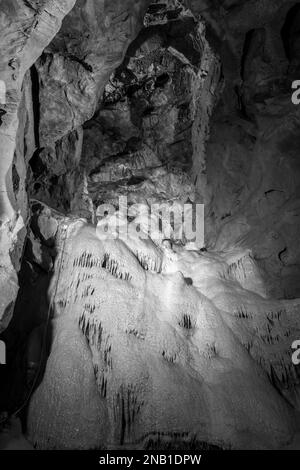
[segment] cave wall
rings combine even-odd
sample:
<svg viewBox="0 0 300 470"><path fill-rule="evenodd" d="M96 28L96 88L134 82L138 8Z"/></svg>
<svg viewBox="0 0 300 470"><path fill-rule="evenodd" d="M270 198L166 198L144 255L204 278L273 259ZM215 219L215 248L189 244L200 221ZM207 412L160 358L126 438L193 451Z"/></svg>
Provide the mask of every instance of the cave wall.
<svg viewBox="0 0 300 470"><path fill-rule="evenodd" d="M79 3L52 42L35 65L39 94L39 131L40 149L32 160L33 176L30 180L30 194L57 209L71 211L92 221L99 188L95 187L95 171L104 158L132 152L131 143L136 139L158 155L159 160L186 171L195 187L195 200L206 204L206 243L209 248L220 250L238 244L252 249L264 273L270 294L279 298L299 296L299 256L296 239L299 226L297 211L298 189L298 168L296 154L298 108L291 103L291 83L297 76L297 49L296 18L291 26L289 16L298 5L289 1L267 2L222 2L220 9L213 2L167 2L163 5L153 1L144 18L149 3L140 4L132 14L131 5L115 4L113 13L102 3L95 5ZM146 67L148 60L154 66L154 56L167 48L189 72L174 88L175 96L181 96L176 105L165 85L152 96L146 89L156 75ZM123 14L125 10L136 19L132 22ZM138 91L132 92L133 86L140 86L141 99ZM116 33L118 43L109 40ZM50 107L48 101L49 92L52 98ZM197 60L196 48L202 59ZM189 95L182 97L188 87ZM194 38L189 45L188 35ZM91 185L89 181L91 171L93 175ZM78 40L78 24L81 32ZM117 21L106 19L117 17ZM193 49L193 57L188 56Z"/></svg>
<svg viewBox="0 0 300 470"><path fill-rule="evenodd" d="M0 80L5 89L6 95L2 97L0 137L1 141L0 170L1 179L0 183L1 199L0 203L1 211L1 226L0 230L1 244L1 271L0 275L1 289L0 330L6 327L11 316L14 302L18 289L16 272L19 268L20 256L26 232L23 217L19 214L13 192L13 184L12 165L15 151L18 128L18 111L22 94L21 89L25 73L38 58L46 46L53 38L60 28L62 19L74 6L75 0L28 2L15 0L1 2L1 71ZM26 175L22 175L23 180Z"/></svg>
<svg viewBox="0 0 300 470"><path fill-rule="evenodd" d="M206 203L206 239L201 254L208 250L213 255L166 253L156 246L144 246L136 253L133 248L115 245L109 249L144 280L149 300L160 286L180 288L187 300L185 306L174 305L175 312L194 308L194 303L200 302L197 321L209 331L209 350L202 343L206 372L212 361L218 371L218 354L230 356L229 372L241 366L235 356L237 347L247 368L245 380L250 386L255 376L256 398L276 432L273 442L268 441L268 430L251 421L251 432L264 436L266 446L285 442L292 435L290 410L273 389L287 394L293 405L298 406L298 378L286 363L281 363L281 353L288 362L291 334L297 334L296 312L299 301L273 301L268 298L289 299L299 297L300 274L299 219L298 108L291 103L291 85L299 72L298 5L290 1L225 0L221 2L169 0L165 2L105 1L78 0L71 11L74 2L5 2L1 18L4 25L1 77L9 84L6 103L1 113L0 137L2 145L1 172L1 292L0 331L6 328L11 318L18 287L17 275L26 236L27 240L21 274L22 288L15 310L14 323L6 333L14 341L15 327L23 346L33 330L46 320L48 305L46 296L61 238L57 233L58 226L68 220L62 214L71 213L78 225L80 216L94 223L99 203L115 202L120 195L127 195L131 202ZM88 427L80 411L75 416L68 402L61 401L57 415L51 416L58 431L51 435L52 446L96 446L107 438L103 422L130 385L120 381L134 359L124 345L127 340L139 351L140 310L132 304L125 330L120 334L128 361L123 364L117 349L113 350L120 374L108 374L112 403L103 402L103 378L96 369L103 364L92 335L85 327L89 312L80 317L82 304L61 295L61 304L55 305L57 318L65 307L66 315L53 321L53 348L44 382L33 399L30 426L31 439L41 447L47 446L48 429L39 429L41 404L51 391L51 400L72 387L74 403L83 403L88 413ZM188 362L189 354L180 352L186 340L186 318L181 321L180 334L158 344L149 340L146 345L159 365L188 397L193 379L187 375L185 385L169 368L177 361ZM102 268L95 277L109 293L128 273L120 272L117 259L109 267L101 257ZM221 420L211 423L207 414L202 423L209 435L215 436L214 445L245 445L240 432L235 433L224 443L221 436L229 430L217 430ZM217 391L210 403L205 392L207 408L219 405L245 386L233 372L224 396ZM69 239L70 258L77 268L92 268L79 239ZM89 280L77 278L68 264L61 287L71 291L79 279L83 284L82 298L91 297ZM175 271L179 265L185 276L174 281L173 272L156 272L157 261L165 257ZM179 326L177 320L165 306L165 298L158 296L156 308L162 315L168 310L170 331ZM109 415L111 438L119 443L120 436L113 435L121 417ZM78 314L89 348L71 317L72 309ZM266 343L283 343L279 356L269 353ZM98 242L83 229L83 237L93 253ZM77 420L87 431L82 442L73 424ZM214 350L215 333L225 329L229 336L218 338L219 351ZM142 396L147 381L141 372L137 395ZM74 384L83 378L88 394L80 394ZM123 292L118 301L122 306L130 288L121 283ZM164 381L151 369L148 375L161 386ZM211 291L205 278L211 268L214 272ZM138 423L135 439L143 439L144 427ZM107 331L117 343L119 338L108 321ZM41 211L43 221L37 231L35 211ZM211 378L207 372L206 381L223 380L222 373ZM258 327L261 334L257 342L250 342ZM153 402L146 396L145 417ZM65 369L56 366L61 357L65 359ZM174 410L166 410L166 421L174 416ZM39 298L26 294L27 289L31 293L39 289ZM235 283L232 291L227 291L227 281ZM187 425L184 420L178 424L183 433ZM160 319L155 318L156 330L161 330ZM198 398L202 392L195 386L193 392ZM227 402L226 409L235 409L235 404ZM199 282L194 289L186 280ZM164 422L158 432L167 433ZM231 260L236 249L241 257ZM274 414L273 403L282 411ZM195 343L203 341L195 332ZM137 318L130 318L131 312L138 312ZM150 433L154 423L146 422ZM94 382L94 373L98 381L98 392ZM70 334L75 341L67 345ZM269 390L274 399L269 405ZM70 423L70 428L64 427L62 421ZM142 372L148 368L146 359Z"/></svg>
<svg viewBox="0 0 300 470"><path fill-rule="evenodd" d="M43 55L35 65L39 76L40 91L39 95L40 105L40 147L50 146L93 116L98 101L111 74L123 60L125 52L140 30L149 1L145 0L137 2L131 0L110 2L106 1L95 1L79 0L71 12L62 24L62 27L54 39L44 51ZM52 99L49 107L49 92Z"/></svg>
<svg viewBox="0 0 300 470"><path fill-rule="evenodd" d="M62 24L63 19L75 4L74 0L59 2L41 2L3 1L1 5L2 20L1 79L6 87L6 101L2 103L1 144L1 244L3 248L1 252L2 264L6 268L1 270L1 284L3 292L0 318L2 324L1 329L5 328L12 314L14 302L18 289L17 275L24 244L28 212L24 186L30 184L30 170L28 181L27 176L28 161L34 154L27 148L22 151L22 142L31 139L30 147L38 154L50 141L53 150L56 141L81 125L87 118L92 116L95 104L110 74L121 61L128 45L138 32L139 24L142 20L147 2L107 2L77 2L67 21ZM49 86L43 99L42 89L45 81ZM32 103L24 100L32 88ZM23 81L25 74L33 65L29 76ZM51 42L62 26L61 35ZM68 83L68 93L66 94L62 85ZM39 58L50 43L49 51ZM73 76L74 86L70 86L70 76ZM78 25L83 34L78 36ZM80 132L80 128L75 134L75 141ZM53 97L49 102L49 91ZM25 83L31 80L31 86ZM32 155L26 156L29 151Z"/></svg>
<svg viewBox="0 0 300 470"><path fill-rule="evenodd" d="M38 85L39 107L39 138L40 148L32 161L33 174L29 184L31 195L61 210L73 212L91 219L91 210L89 198L86 194L86 186L84 165L79 166L83 135L81 126L93 116L101 101L104 88L113 72L121 63L129 45L135 38L142 26L143 20L149 1L137 2L79 2L63 24L60 32L35 65ZM52 97L51 108L49 104L49 92ZM60 198L55 194L58 187Z"/></svg>
<svg viewBox="0 0 300 470"><path fill-rule="evenodd" d="M183 133L182 142L190 142L180 150L190 149L193 158L188 163L191 182L196 184L196 201L205 203L207 211L206 231L208 246L219 250L238 243L253 249L263 271L271 294L280 297L297 297L299 281L299 252L294 234L299 230L297 205L298 198L297 131L298 109L290 101L291 82L297 75L297 3L282 0L275 2L222 2L220 9L213 3L188 1L181 3L169 1L159 12L155 1L145 17L150 2L116 2L112 5L105 2L78 2L64 22L63 18L74 3L65 2L58 13L49 19L49 12L56 8L55 2L23 6L22 2L4 3L2 18L3 22L2 77L7 86L7 102L2 108L2 201L3 223L1 233L3 246L9 247L2 256L11 278L2 309L10 317L17 288L16 274L26 233L27 193L63 211L74 211L93 221L93 203L88 186L88 174L81 172L89 159L80 157L93 153L91 142L84 148L90 129L97 129L100 144L92 144L103 151L102 140L106 141L112 155L125 149L127 139L120 137L120 132L134 138L146 130L125 125L126 111L122 122L103 125L107 116L102 94L113 72L121 64L144 23L144 30L175 23L180 14L185 21L195 21L202 16L206 22L199 26L201 61L196 65L175 39L167 45L189 64L194 73L188 121L192 125L190 137ZM146 144L160 143L162 158L179 159L180 146L169 151L154 131L150 112L150 138L143 135ZM161 136L170 134L170 96L166 96L166 120L161 124L163 113L160 109L158 130ZM9 48L8 39L17 38L15 49ZM141 35L142 47L150 47ZM47 30L47 37L40 38L42 30ZM2 282L6 282L7 274L2 273ZM212 113L222 93L218 108ZM112 138L117 126L118 135Z"/></svg>

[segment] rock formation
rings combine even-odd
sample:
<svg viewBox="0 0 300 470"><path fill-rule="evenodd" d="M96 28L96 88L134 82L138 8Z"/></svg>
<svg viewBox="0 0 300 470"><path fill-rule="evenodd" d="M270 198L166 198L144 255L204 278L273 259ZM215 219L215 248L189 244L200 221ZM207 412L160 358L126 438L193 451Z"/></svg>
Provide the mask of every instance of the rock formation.
<svg viewBox="0 0 300 470"><path fill-rule="evenodd" d="M43 50L56 34L60 28L62 20L74 5L75 0L31 2L3 0L1 4L1 72L0 76L2 93L1 102L0 146L1 150L0 161L1 221L0 233L1 243L1 263L0 274L1 290L0 331L6 327L11 316L16 295L18 290L16 272L19 268L20 254L24 240L24 224L26 220L26 201L23 200L25 207L17 203L15 193L24 190L20 181L16 166L12 166L16 149L18 128L18 115L19 107L22 97L22 86L25 74L38 58ZM23 167L24 174L24 161L22 161Z"/></svg>
<svg viewBox="0 0 300 470"><path fill-rule="evenodd" d="M201 253L178 247L167 250L137 236L124 240L99 240L94 228L84 222L64 220L65 233L61 235L64 241L50 289L55 304L51 324L53 341L43 380L30 402L28 428L30 441L38 448L116 448L120 446L153 449L185 446L231 448L278 448L290 441L296 426L294 411L299 405L298 390L299 372L290 359L290 345L299 335L299 300L273 301L264 296L258 270L249 252Z"/></svg>

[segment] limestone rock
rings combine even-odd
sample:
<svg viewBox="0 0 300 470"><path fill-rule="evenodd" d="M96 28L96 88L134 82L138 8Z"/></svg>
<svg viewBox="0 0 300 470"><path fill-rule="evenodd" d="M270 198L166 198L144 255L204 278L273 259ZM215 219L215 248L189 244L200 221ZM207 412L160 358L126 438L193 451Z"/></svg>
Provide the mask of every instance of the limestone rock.
<svg viewBox="0 0 300 470"><path fill-rule="evenodd" d="M42 354L43 376L29 404L28 425L30 442L39 448L123 448L154 449L279 448L298 445L299 371L291 361L291 345L299 336L300 259L299 178L299 107L291 103L292 83L300 77L299 5L286 0L110 0L3 0L0 4L0 328L11 356L9 379L0 392L11 410L17 409L26 390L26 366L31 350L39 351L39 334L49 322L49 358ZM181 210L188 203L190 214L197 204L205 204L205 241L191 241L178 229L169 236L168 210ZM137 203L148 209L153 204L163 204L163 214L150 214L155 230L149 234L148 213L139 214ZM129 228L128 237L120 236L118 222ZM117 207L122 196L121 208L112 215L103 206ZM17 445L27 445L16 430ZM131 213L123 215L125 197Z"/></svg>
<svg viewBox="0 0 300 470"><path fill-rule="evenodd" d="M7 311L12 309L17 290L16 283L16 273L13 269L19 269L18 263L20 259L19 251L23 244L22 242L16 243L14 238L21 237L24 226L25 217L19 214L15 208L14 187L17 180L17 186L24 184L25 174L16 176L17 170L13 163L17 137L18 121L18 108L22 97L21 88L25 73L38 58L45 47L53 38L59 29L63 18L70 10L74 6L75 0L65 0L58 2L54 0L39 2L35 5L17 0L10 1L3 0L1 4L1 14L0 18L1 28L0 80L2 92L1 96L0 157L0 202L1 210L0 217L1 221L0 238L6 242L1 245L1 258L5 258L1 264L1 276L3 283L2 288L5 284L5 278L14 288L1 289L4 293L1 304L0 317L0 322L7 321ZM20 208L26 213L26 207L23 202ZM13 253L14 246L17 246L17 252ZM23 178L22 183L18 182L18 178ZM18 230L22 231L18 236ZM13 285L9 279L13 279Z"/></svg>
<svg viewBox="0 0 300 470"><path fill-rule="evenodd" d="M99 437L98 446L147 448L151 441L160 440L161 450L170 438L175 441L205 443L225 448L278 448L291 440L295 423L291 409L276 389L284 390L297 408L300 404L297 397L299 380L296 369L290 362L290 344L299 332L298 301L275 301L264 298L257 292L257 271L249 269L249 255L241 252L204 254L177 248L171 256L157 247L150 256L148 242L137 237L133 240L99 240L94 227L80 224L71 228L62 253L63 261L58 260L52 287L55 298L54 342L43 381L32 398L29 414L29 438L40 448L73 448L76 442L69 427L75 418L78 430L85 429L86 417L101 399L100 415L94 414L80 441L84 448L94 447L94 440L90 436L90 428ZM69 365L80 349L73 341L70 331L79 327L78 342L86 338L91 354L86 356L87 364L93 364L93 372L86 367ZM76 370L82 380L96 380L97 392L90 384L91 401L85 401L83 389L72 377ZM82 415L73 412L80 400ZM55 414L49 406L49 401L55 400ZM103 420L107 421L103 435Z"/></svg>

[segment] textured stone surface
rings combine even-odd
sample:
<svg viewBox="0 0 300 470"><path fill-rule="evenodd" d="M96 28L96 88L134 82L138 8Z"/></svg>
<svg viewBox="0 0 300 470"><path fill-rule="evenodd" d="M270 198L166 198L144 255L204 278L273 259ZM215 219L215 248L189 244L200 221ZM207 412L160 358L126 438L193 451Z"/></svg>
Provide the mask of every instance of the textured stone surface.
<svg viewBox="0 0 300 470"><path fill-rule="evenodd" d="M26 4L22 1L1 1L1 55L0 59L1 67L1 74L0 78L5 85L6 90L5 103L2 102L1 135L2 142L1 149L3 153L1 157L1 194L2 220L12 215L12 206L7 192L11 190L11 186L7 186L6 178L12 162L18 123L17 112L21 96L21 87L25 73L40 55L43 50L59 30L62 19L74 5L75 0L59 2L53 0L46 2L36 3L33 7L30 3Z"/></svg>
<svg viewBox="0 0 300 470"><path fill-rule="evenodd" d="M22 428L20 420L17 418L12 418L6 425L3 431L0 436L0 450L34 450L32 445L25 439L22 433Z"/></svg>
<svg viewBox="0 0 300 470"><path fill-rule="evenodd" d="M93 448L98 435L97 448L106 447L166 448L170 440L176 445L216 446L224 448L277 448L291 441L296 423L292 409L277 391L283 393L297 409L299 405L297 368L290 364L290 344L299 334L298 301L275 301L264 298L260 273L250 253L241 251L209 254L181 249L166 249L142 240L137 235L127 240L99 240L93 227L79 221L69 223L66 241L58 258L50 292L54 296L53 344L43 381L32 399L29 412L29 439L39 448L73 448L78 445L74 436L75 428L81 433L80 447ZM98 414L91 411L101 402ZM87 340L77 331L78 325ZM91 356L85 352L88 343ZM94 379L98 388L94 392Z"/></svg>
<svg viewBox="0 0 300 470"><path fill-rule="evenodd" d="M26 211L24 205L24 189L23 192L23 202L15 201L14 190L14 184L20 185L18 178L22 179L21 185L24 185L25 174L17 175L17 166L13 166L14 154L16 147L18 124L18 110L22 96L21 88L25 73L40 55L43 50L59 30L63 18L74 5L75 0L56 1L52 0L33 3L16 0L10 1L2 0L1 5L1 33L0 78L1 82L5 87L5 96L1 97L0 155L0 213L1 225L0 229L1 251L0 255L1 275L1 291L0 330L4 329L2 323L7 324L7 311L11 309L17 293L17 286L15 269L19 269L20 255L24 241L24 218ZM13 288L6 288L7 280ZM18 211L23 211L22 216Z"/></svg>
<svg viewBox="0 0 300 470"><path fill-rule="evenodd" d="M82 148L77 129L56 143L55 149L46 147L30 162L33 169L32 195L60 210L64 209L93 220L93 202L96 209L100 202L116 202L118 195L128 195L130 201L150 203L161 200L170 201L179 197L183 202L194 199L194 189L190 185L198 179L193 175L201 173L206 141L209 134L209 118L218 97L218 88L220 81L220 61L209 46L205 34L204 24L195 20L189 11L169 6L174 15L170 21L156 21L154 13L145 17L146 26L128 48L124 61L111 76L97 105L97 111L92 119L84 124ZM41 103L48 106L43 93L53 93L51 82L44 82L44 90L40 91ZM46 113L42 113L44 121L51 126L51 117ZM51 137L50 129L47 134Z"/></svg>
<svg viewBox="0 0 300 470"><path fill-rule="evenodd" d="M299 108L291 103L291 82L300 77L299 5L286 0L196 0L127 1L82 0L74 1L0 1L0 77L7 85L6 103L0 105L0 244L0 287L1 291L0 332L4 331L19 373L8 393L10 410L17 407L24 393L24 349L45 322L56 280L60 281L53 323L53 349L46 366L44 379L30 404L30 437L40 448L82 448L127 445L140 447L197 446L278 448L287 442L294 434L295 410L299 408L298 373L291 364L290 349L293 339L299 337L299 300L300 295L299 206ZM179 204L194 202L206 203L205 247L195 252L166 243L162 246L133 239L123 243L99 242L92 226L86 226L79 216L95 223L98 205L104 202L117 203L118 196L126 194L131 202ZM61 279L59 266L64 223L71 224ZM60 214L36 201L28 209L28 195L58 210ZM18 286L17 273L20 269L21 289L11 323ZM56 266L48 299L47 293L55 259ZM28 236L22 264L22 251L27 232ZM30 212L30 230L25 229ZM53 414L53 403L60 405Z"/></svg>
<svg viewBox="0 0 300 470"><path fill-rule="evenodd" d="M25 187L28 159L32 157L35 147L39 153L40 142L45 146L45 135L51 144L48 154L55 153L55 141L77 127L93 114L93 109L110 74L121 61L128 45L137 33L147 2L114 2L113 6L100 2L77 2L75 10L69 16L60 33L51 45L49 51L34 68L31 74L32 85L28 76L23 84L24 74L38 58L59 30L64 17L75 4L75 0L57 2L53 0L46 2L26 2L13 0L13 2L2 1L1 6L1 37L0 78L6 85L6 100L1 105L2 110L1 119L1 186L1 220L6 223L1 226L1 264L15 276L14 270L18 268L26 230L19 231L25 225L28 214ZM5 306L15 300L17 285L6 301L2 299ZM42 95L43 85L38 82L47 81L45 95ZM68 84L66 94L60 95L63 90L62 83ZM77 185L78 180L71 177L70 187ZM34 104L30 98L31 86L34 92ZM42 71L43 63L47 65L44 77ZM14 238L8 233L18 231ZM61 200L70 198L62 193ZM66 116L62 111L70 106ZM72 97L68 105L68 92ZM3 273L3 290L6 277ZM78 28L82 32L83 36L78 35ZM28 148L23 148L24 139ZM49 92L53 97L49 103ZM63 202L61 209L67 209ZM90 66L84 60L91 61ZM91 77L91 68L95 72Z"/></svg>
<svg viewBox="0 0 300 470"><path fill-rule="evenodd" d="M137 2L133 0L119 0L111 2L94 0L79 0L72 11L65 20L59 33L48 47L36 65L39 74L40 90L40 137L42 146L48 145L52 146L56 141L88 120L94 114L98 100L102 94L105 85L111 74L122 61L129 44L134 40L140 29L149 0L144 0ZM49 92L51 96L51 103L49 106Z"/></svg>
<svg viewBox="0 0 300 470"><path fill-rule="evenodd" d="M272 296L292 298L299 296L299 253L297 240L299 231L299 167L296 156L297 126L299 119L299 108L291 103L291 87L295 66L295 60L285 55L283 40L281 36L288 9L283 2L272 3L272 9L267 1L263 3L259 12L255 8L251 11L250 2L245 2L244 8L236 11L235 22L231 21L234 16L234 10L228 14L228 20L234 29L240 32L253 25L257 21L255 28L245 36L238 36L240 42L242 38L245 44L242 59L242 85L239 92L240 106L228 113L222 103L210 124L212 130L207 152L207 184L205 192L207 207L207 243L219 249L237 244L253 249L254 256L265 271L265 280Z"/></svg>

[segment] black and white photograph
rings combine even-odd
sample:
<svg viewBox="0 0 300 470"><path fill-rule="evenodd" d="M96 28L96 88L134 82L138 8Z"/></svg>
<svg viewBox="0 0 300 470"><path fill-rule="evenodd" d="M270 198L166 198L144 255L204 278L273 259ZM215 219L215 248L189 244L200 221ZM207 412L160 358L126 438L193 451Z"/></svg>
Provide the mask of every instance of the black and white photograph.
<svg viewBox="0 0 300 470"><path fill-rule="evenodd" d="M290 0L0 0L0 451L26 451L27 459L39 454L42 462L66 453L80 464L81 455L91 455L96 467L135 468L139 465L169 466L200 465L212 455L240 455L237 451L300 451L300 1Z"/></svg>

